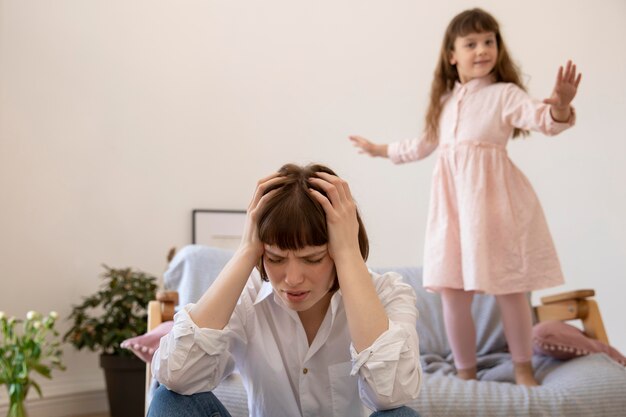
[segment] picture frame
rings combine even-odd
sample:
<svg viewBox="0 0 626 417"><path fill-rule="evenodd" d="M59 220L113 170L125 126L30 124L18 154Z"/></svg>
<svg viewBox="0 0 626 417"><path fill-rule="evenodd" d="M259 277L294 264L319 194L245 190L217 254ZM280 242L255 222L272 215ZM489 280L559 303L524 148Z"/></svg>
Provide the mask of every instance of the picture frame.
<svg viewBox="0 0 626 417"><path fill-rule="evenodd" d="M234 250L239 246L243 232L246 216L246 210L198 209L192 209L192 234L191 238L192 244L204 245Z"/></svg>

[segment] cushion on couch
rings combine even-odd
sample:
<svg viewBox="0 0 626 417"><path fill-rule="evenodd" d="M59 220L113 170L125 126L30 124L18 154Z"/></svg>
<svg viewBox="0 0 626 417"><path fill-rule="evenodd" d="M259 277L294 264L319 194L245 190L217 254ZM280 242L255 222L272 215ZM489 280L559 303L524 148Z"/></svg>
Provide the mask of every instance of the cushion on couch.
<svg viewBox="0 0 626 417"><path fill-rule="evenodd" d="M159 346L160 339L172 329L173 325L173 321L167 321L162 323L152 330L142 335L127 339L121 343L121 347L131 350L133 353L145 362L151 362L154 353Z"/></svg>
<svg viewBox="0 0 626 417"><path fill-rule="evenodd" d="M614 360L625 366L626 366L626 358L618 351L614 348L599 341L588 337L579 329L564 322L558 321L547 321L536 324L533 328L533 349L535 353L556 358L560 360L566 360L594 353L605 353Z"/></svg>
<svg viewBox="0 0 626 417"><path fill-rule="evenodd" d="M170 263L163 277L165 290L173 290L178 291L179 297L179 308L189 303L196 302L213 282L228 261L233 256L233 251L199 245L188 245L179 250Z"/></svg>

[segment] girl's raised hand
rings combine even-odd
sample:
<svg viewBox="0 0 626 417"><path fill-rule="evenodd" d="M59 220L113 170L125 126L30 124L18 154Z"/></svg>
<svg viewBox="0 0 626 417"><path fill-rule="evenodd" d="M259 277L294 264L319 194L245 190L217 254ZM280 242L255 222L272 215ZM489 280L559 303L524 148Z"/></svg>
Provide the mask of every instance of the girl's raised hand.
<svg viewBox="0 0 626 417"><path fill-rule="evenodd" d="M248 207L244 228L241 241L239 248L241 250L251 250L254 255L257 259L261 257L264 251L263 243L259 239L257 226L259 213L264 204L276 191L276 189L267 192L271 187L281 182L281 177L279 173L274 173L259 180L257 184L253 198Z"/></svg>
<svg viewBox="0 0 626 417"><path fill-rule="evenodd" d="M559 110L564 110L569 109L570 104L576 95L578 86L581 80L582 74L577 73L576 66L571 60L567 62L565 69L561 66L558 71L555 85L551 97L543 100L544 103L549 104Z"/></svg>
<svg viewBox="0 0 626 417"><path fill-rule="evenodd" d="M329 236L328 249L330 255L335 261L343 254L348 254L354 251L360 256L358 239L359 225L357 218L357 210L356 205L353 199L347 182L339 177L323 172L317 172L317 177L311 177L309 181L324 191L328 197L325 196L317 190L310 188L311 195L321 204L325 211Z"/></svg>
<svg viewBox="0 0 626 417"><path fill-rule="evenodd" d="M361 136L355 135L351 135L347 138L353 143L353 145L359 149L358 152L362 154L367 154L373 157L387 157L387 144L376 144Z"/></svg>

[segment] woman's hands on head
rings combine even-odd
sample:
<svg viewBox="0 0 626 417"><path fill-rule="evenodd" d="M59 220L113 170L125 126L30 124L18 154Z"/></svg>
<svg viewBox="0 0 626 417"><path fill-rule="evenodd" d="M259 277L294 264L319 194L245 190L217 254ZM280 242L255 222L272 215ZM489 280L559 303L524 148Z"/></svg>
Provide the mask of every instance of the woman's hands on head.
<svg viewBox="0 0 626 417"><path fill-rule="evenodd" d="M281 181L281 175L277 172L258 180L256 188L253 197L248 207L246 219L239 250L245 253L250 253L256 260L260 259L263 254L264 250L263 242L260 241L258 231L258 218L265 203L276 193L277 189L270 189ZM271 191L267 191L269 188Z"/></svg>
<svg viewBox="0 0 626 417"><path fill-rule="evenodd" d="M542 101L552 106L551 110L552 116L556 121L564 122L568 121L571 113L570 104L576 96L578 86L581 80L582 74L577 72L576 66L571 60L567 62L565 69L561 66L558 71L554 88L550 97Z"/></svg>
<svg viewBox="0 0 626 417"><path fill-rule="evenodd" d="M308 189L311 194L322 206L325 212L328 230L328 250L331 257L336 261L340 256L349 254L353 255L356 253L360 257L360 253L358 236L359 232L359 223L357 219L357 208L350 191L348 183L344 180L336 176L323 172L317 172L315 177L310 177L309 182L323 190L328 197L313 188Z"/></svg>
<svg viewBox="0 0 626 417"><path fill-rule="evenodd" d="M309 185L308 190L310 196L320 204L324 211L327 230L329 255L336 261L339 259L348 260L340 256L345 254L363 259L367 255L361 253L361 225L357 212L357 207L350 190L348 183L335 175L324 170L315 170L313 176L307 175ZM280 171L263 178L258 181L253 197L248 207L244 229L240 245L237 251L244 258L257 263L262 257L265 251L265 242L260 241L258 225L260 217L269 201L275 198L276 194L286 182L293 185L289 180L289 173L285 177Z"/></svg>
<svg viewBox="0 0 626 417"><path fill-rule="evenodd" d="M259 238L258 229L258 218L265 204L273 196L276 191L273 187L282 180L277 172L258 181L253 197L248 207L242 238L239 247L212 284L198 301L189 311L191 319L200 327L220 330L224 328L230 320L238 300L249 277L254 267L258 262L264 251L264 247Z"/></svg>

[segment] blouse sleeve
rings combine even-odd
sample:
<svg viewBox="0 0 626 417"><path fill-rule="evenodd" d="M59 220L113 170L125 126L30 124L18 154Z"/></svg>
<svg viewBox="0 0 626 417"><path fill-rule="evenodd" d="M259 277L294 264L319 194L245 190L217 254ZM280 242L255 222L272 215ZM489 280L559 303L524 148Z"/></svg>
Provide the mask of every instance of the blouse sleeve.
<svg viewBox="0 0 626 417"><path fill-rule="evenodd" d="M351 352L353 365L351 375L359 374L359 390L362 401L373 410L389 409L405 405L410 401L417 398L422 381L422 371L420 361L418 336L416 330L417 311L415 293L411 286L403 282L401 276L396 273L387 273L378 279L376 284L378 293L389 318L389 328L368 348L364 349L358 354L352 345Z"/></svg>
<svg viewBox="0 0 626 417"><path fill-rule="evenodd" d="M227 326L222 330L218 330L198 327L190 317L189 312L194 304L189 304L175 314L173 330L161 339L159 348L155 352L151 366L153 374L158 381L169 389L180 394L186 395L213 390L224 378L232 373L235 367L233 353L245 348L247 338L244 328L246 304L246 299L242 296Z"/></svg>
<svg viewBox="0 0 626 417"><path fill-rule="evenodd" d="M538 131L544 134L552 136L559 133L575 124L576 116L573 106L571 109L571 114L569 120L565 122L558 122L553 119L550 113L550 105L546 104L541 101L532 98L523 90L515 84L507 84L504 90L502 106L503 110L502 112L503 122L511 125L516 128Z"/></svg>
<svg viewBox="0 0 626 417"><path fill-rule="evenodd" d="M398 164L420 160L430 155L438 146L438 142L428 141L425 134L420 138L408 139L390 143L388 147L388 157L393 163Z"/></svg>

